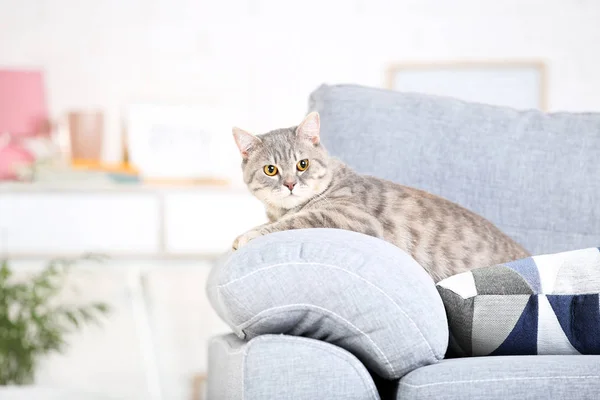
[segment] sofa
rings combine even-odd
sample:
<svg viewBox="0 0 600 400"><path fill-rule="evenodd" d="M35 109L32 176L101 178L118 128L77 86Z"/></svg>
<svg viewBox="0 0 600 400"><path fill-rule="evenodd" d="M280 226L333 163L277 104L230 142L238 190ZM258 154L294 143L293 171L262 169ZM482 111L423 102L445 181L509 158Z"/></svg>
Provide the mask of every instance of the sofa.
<svg viewBox="0 0 600 400"><path fill-rule="evenodd" d="M432 279L409 255L387 242L353 232L331 229L308 229L275 233L257 238L213 268L206 289L213 308L234 332L213 338L209 346L208 400L324 399L600 399L600 355L566 355L562 354L455 357L449 352L448 312ZM322 142L332 155L337 156L357 170L440 195L483 215L534 254L546 254L600 245L600 161L600 113L544 113L534 110L518 110L420 94L402 93L350 85L323 85L311 94L309 109L320 113Z"/></svg>

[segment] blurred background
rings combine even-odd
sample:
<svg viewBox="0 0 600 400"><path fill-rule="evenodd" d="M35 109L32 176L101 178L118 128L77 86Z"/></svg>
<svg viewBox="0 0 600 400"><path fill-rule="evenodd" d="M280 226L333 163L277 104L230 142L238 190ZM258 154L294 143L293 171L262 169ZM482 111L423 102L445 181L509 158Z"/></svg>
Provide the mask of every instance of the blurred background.
<svg viewBox="0 0 600 400"><path fill-rule="evenodd" d="M206 344L211 336L228 330L213 312L203 292L207 276L236 236L265 220L261 205L245 192L239 171L240 159L230 134L233 124L255 133L298 124L307 111L309 94L321 84L358 84L395 90L424 92L519 108L537 108L546 111L600 111L600 2L593 0L307 0L300 2L281 0L0 0L0 259L6 259L11 278L0 278L0 292L15 294L2 304L21 304L36 290L33 286L14 288L13 281L29 283L57 256L79 260L52 293L38 301L41 307L51 303L105 305L111 310L99 313L96 324L76 323L53 308L65 322L52 327L65 343L62 354L34 339L35 333L14 334L16 328L39 332L39 321L16 322L0 309L0 352L4 357L13 350L34 364L0 379L0 394L32 389L22 398L62 398L151 399L201 399L206 366ZM77 259L88 251L108 256L102 263ZM19 372L29 379L15 379Z"/></svg>

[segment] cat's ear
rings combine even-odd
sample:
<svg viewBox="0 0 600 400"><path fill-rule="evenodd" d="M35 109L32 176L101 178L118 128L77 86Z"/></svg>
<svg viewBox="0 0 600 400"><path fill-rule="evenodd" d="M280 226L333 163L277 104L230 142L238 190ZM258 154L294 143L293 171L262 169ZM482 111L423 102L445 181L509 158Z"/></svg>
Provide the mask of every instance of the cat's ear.
<svg viewBox="0 0 600 400"><path fill-rule="evenodd" d="M253 148L260 144L262 142L259 138L244 130L233 126L232 130L234 139L243 158L246 159L248 158L248 152Z"/></svg>
<svg viewBox="0 0 600 400"><path fill-rule="evenodd" d="M296 132L298 137L306 139L311 141L315 145L320 144L320 117L318 112L310 112L305 118L298 126Z"/></svg>

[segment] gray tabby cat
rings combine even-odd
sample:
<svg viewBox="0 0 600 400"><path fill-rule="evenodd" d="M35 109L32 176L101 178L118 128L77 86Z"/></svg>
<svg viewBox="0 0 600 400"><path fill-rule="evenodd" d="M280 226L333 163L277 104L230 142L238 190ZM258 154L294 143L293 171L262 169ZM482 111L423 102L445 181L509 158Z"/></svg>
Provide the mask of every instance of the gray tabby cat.
<svg viewBox="0 0 600 400"><path fill-rule="evenodd" d="M493 265L530 256L528 252L488 221L454 203L426 192L373 177L358 174L340 161L329 156L320 142L320 121L318 113L310 113L298 127L276 130L256 136L238 128L233 128L234 137L243 159L242 165L244 180L252 194L265 204L269 223L257 227L238 237L232 245L236 250L258 236L279 231L304 228L339 228L358 232L386 240L407 252L437 281L472 268Z"/></svg>

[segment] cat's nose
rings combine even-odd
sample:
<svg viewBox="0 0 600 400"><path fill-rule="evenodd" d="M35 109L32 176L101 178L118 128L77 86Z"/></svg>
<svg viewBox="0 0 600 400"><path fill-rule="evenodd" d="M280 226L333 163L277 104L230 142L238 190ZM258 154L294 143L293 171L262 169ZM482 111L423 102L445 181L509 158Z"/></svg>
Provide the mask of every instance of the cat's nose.
<svg viewBox="0 0 600 400"><path fill-rule="evenodd" d="M296 184L296 182L291 182L287 181L289 182L284 182L284 186L285 186L291 191L292 191Z"/></svg>

